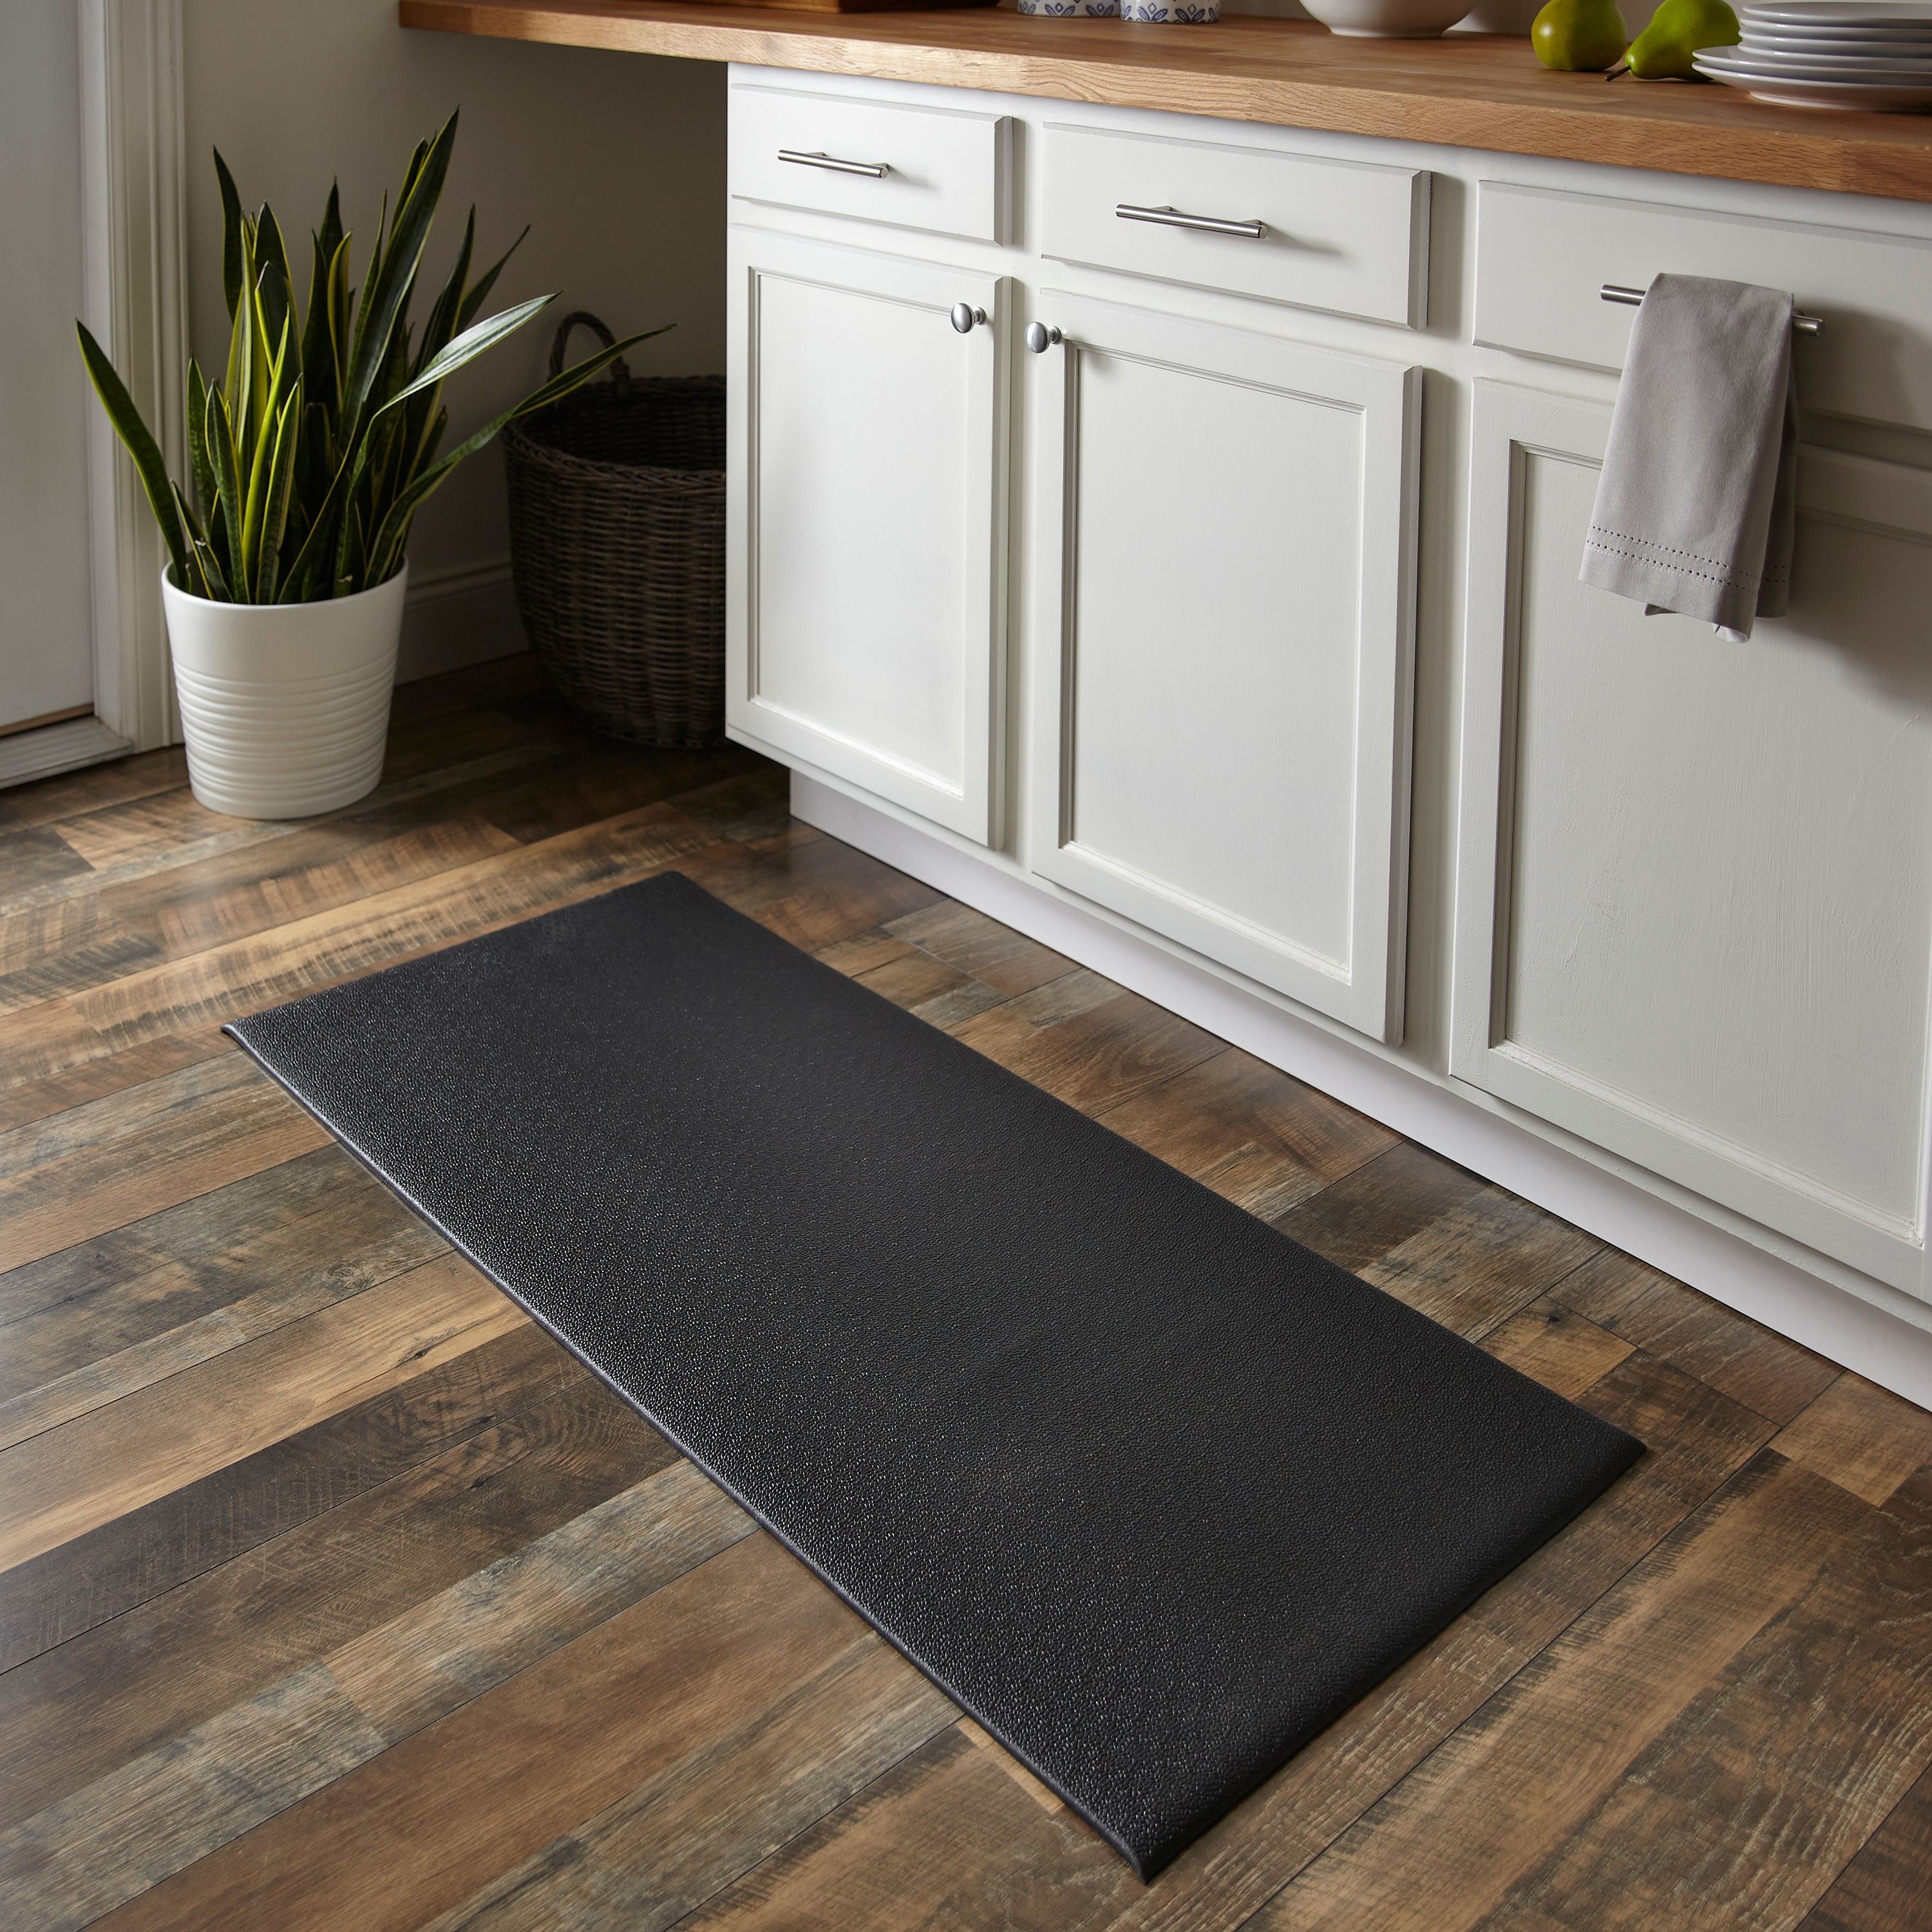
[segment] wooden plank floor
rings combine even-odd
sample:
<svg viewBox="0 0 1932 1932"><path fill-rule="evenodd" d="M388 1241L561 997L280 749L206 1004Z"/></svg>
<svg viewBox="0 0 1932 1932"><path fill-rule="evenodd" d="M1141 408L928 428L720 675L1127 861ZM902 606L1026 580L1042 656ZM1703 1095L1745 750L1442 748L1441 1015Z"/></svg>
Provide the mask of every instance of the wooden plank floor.
<svg viewBox="0 0 1932 1932"><path fill-rule="evenodd" d="M383 788L350 812L293 826L220 819L194 804L178 753L153 754L0 796L0 1926L285 1932L685 1928L1040 1932L1440 1932L1654 1928L1904 1932L1932 1925L1932 1419L1049 952L788 818L781 774L748 756L636 754L588 736L511 662L404 690ZM770 927L1651 1444L1635 1472L1148 1888L738 1510L365 1176L222 1038L221 1019L676 865Z"/></svg>

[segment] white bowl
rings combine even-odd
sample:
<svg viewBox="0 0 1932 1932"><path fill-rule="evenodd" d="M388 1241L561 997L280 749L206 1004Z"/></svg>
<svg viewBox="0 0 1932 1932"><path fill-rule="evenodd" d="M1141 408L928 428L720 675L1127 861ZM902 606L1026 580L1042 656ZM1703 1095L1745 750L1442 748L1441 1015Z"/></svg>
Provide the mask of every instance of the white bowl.
<svg viewBox="0 0 1932 1932"><path fill-rule="evenodd" d="M1470 12L1469 0L1302 0L1307 12L1339 36L1368 38L1437 38Z"/></svg>

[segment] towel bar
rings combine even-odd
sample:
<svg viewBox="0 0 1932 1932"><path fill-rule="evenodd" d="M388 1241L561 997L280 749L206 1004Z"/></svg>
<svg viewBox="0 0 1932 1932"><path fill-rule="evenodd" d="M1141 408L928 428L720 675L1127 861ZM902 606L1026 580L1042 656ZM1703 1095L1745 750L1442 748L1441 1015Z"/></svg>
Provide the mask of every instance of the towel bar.
<svg viewBox="0 0 1932 1932"><path fill-rule="evenodd" d="M1603 302L1633 307L1641 306L1645 291L1620 285L1605 284L1600 288L1600 298ZM1792 326L1797 332L1815 335L1821 332L1823 325L1821 317L1801 313L1793 313Z"/></svg>

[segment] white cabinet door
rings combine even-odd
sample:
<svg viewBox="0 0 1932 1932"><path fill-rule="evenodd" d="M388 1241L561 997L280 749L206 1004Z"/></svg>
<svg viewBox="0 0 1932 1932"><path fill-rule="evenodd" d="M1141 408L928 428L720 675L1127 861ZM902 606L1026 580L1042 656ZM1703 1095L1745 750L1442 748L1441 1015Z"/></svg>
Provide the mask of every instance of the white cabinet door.
<svg viewBox="0 0 1932 1932"><path fill-rule="evenodd" d="M731 234L728 512L728 721L734 736L826 772L982 843L994 837L1004 547L1002 282L929 264L745 229ZM985 316L961 334L949 314L961 302Z"/></svg>
<svg viewBox="0 0 1932 1932"><path fill-rule="evenodd" d="M1036 358L1040 400L1035 539L1040 582L1030 865L1039 874L1378 1039L1400 1037L1409 754L1414 472L1419 383L1412 369L1048 291L1038 314L1065 338Z"/></svg>
<svg viewBox="0 0 1932 1932"><path fill-rule="evenodd" d="M1657 616L1576 580L1610 416L1606 408L1505 386L1478 386L1451 1073L1895 1286L1924 1293L1929 984L1932 985L1932 475L1821 449L1804 451L1792 613L1734 644L1687 618Z"/></svg>

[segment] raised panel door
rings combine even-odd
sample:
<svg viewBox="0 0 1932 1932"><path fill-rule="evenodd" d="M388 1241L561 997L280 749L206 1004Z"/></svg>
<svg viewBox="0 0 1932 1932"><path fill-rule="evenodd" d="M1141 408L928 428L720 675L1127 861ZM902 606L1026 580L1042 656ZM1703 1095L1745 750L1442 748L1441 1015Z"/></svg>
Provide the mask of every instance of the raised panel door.
<svg viewBox="0 0 1932 1932"><path fill-rule="evenodd" d="M1048 292L1040 313L1064 338L1040 356L1036 532L1042 590L1036 642L1034 807L1028 858L1036 872L1379 1039L1399 1037L1409 730L1416 377L1410 369L1261 335Z"/></svg>

